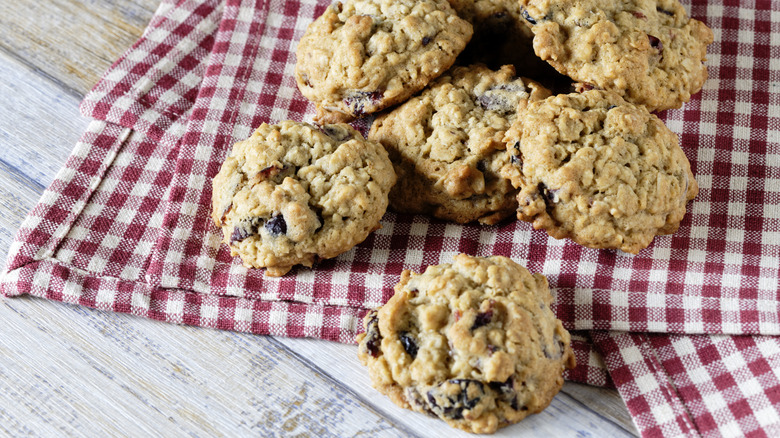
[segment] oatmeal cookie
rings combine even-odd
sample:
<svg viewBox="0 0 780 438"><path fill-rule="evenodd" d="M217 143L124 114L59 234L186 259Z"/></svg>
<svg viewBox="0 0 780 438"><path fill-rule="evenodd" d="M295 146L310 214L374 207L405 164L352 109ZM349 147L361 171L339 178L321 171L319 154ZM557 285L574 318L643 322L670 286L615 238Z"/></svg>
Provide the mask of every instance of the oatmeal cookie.
<svg viewBox="0 0 780 438"><path fill-rule="evenodd" d="M496 72L482 65L456 67L438 79L419 95L375 120L368 135L369 139L381 143L388 151L398 177L398 183L390 193L390 206L399 212L428 214L442 219L465 223L477 220L492 225L516 211L515 190L507 179L501 176L501 168L510 164L503 138L505 132L524 109L528 102L542 99L550 93L535 82L516 77L512 66L505 66Z"/></svg>
<svg viewBox="0 0 780 438"><path fill-rule="evenodd" d="M705 62L707 46L713 42L713 33L704 23L688 17L682 5L676 0L560 0L520 0L524 17L535 35L533 42L535 53L562 73L590 87L614 91L630 102L645 105L650 111L678 108L702 87L707 77Z"/></svg>
<svg viewBox="0 0 780 438"><path fill-rule="evenodd" d="M386 151L376 143L365 140L359 132L345 124L315 126L286 120L278 125L263 124L247 139L236 143L213 181L213 221L222 229L225 243L229 245L232 255L239 255L247 267L266 268L268 276L282 276L298 263L310 267L316 260L335 257L361 242L377 228L388 204L388 193L396 178Z"/></svg>
<svg viewBox="0 0 780 438"><path fill-rule="evenodd" d="M315 120L321 123L345 122L406 100L448 69L472 37L472 25L457 16L446 0L347 0L334 3L310 25L298 44L295 77L301 93L318 106Z"/></svg>
<svg viewBox="0 0 780 438"><path fill-rule="evenodd" d="M686 212L686 203L697 195L698 187L688 160L679 145L677 136L643 106L628 103L614 92L592 90L580 94L558 95L530 105L523 120L514 124L507 134L506 141L514 164L505 175L520 189L517 218L533 223L535 229L544 229L555 238L569 238L586 247L619 249L633 254L648 246L655 235L670 234L676 231Z"/></svg>
<svg viewBox="0 0 780 438"><path fill-rule="evenodd" d="M441 418L451 426L475 433L493 433L499 428L518 422L528 415L542 411L563 385L562 371L575 365L569 334L550 309L551 298L546 278L540 274L533 274L508 258L498 256L483 258L459 254L452 263L428 267L422 275L404 271L391 299L378 310L369 312L364 319L365 332L357 336L359 361L367 366L373 386L399 406Z"/></svg>

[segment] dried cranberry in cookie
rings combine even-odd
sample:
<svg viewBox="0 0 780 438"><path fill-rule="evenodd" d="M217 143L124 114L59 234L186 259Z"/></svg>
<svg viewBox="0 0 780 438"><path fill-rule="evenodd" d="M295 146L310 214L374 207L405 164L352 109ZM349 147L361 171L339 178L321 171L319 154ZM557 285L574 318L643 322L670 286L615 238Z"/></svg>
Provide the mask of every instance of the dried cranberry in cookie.
<svg viewBox="0 0 780 438"><path fill-rule="evenodd" d="M546 407L563 384L562 371L575 365L569 334L549 308L552 300L545 276L534 274L506 257L472 257L461 253L452 263L428 267L422 275L404 271L392 297L384 306L367 314L364 320L366 332L358 336L360 362L367 366L373 386L399 406L439 418L454 427L475 433L492 433Z"/></svg>
<svg viewBox="0 0 780 438"><path fill-rule="evenodd" d="M395 174L385 150L376 143L365 140L361 134L346 124L316 126L288 121L275 125L262 124L247 140L236 143L213 181L213 205L212 218L223 231L224 242L230 246L231 254L240 256L246 266L266 269L266 274L273 276L283 275L298 263L309 267L318 259L335 257L361 242L376 228L388 205L388 193L395 180Z"/></svg>

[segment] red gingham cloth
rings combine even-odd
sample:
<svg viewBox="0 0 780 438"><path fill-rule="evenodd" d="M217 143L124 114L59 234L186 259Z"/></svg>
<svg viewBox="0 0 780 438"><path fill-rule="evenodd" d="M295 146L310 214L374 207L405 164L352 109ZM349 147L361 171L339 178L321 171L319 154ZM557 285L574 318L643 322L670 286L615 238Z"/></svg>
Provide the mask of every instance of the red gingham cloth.
<svg viewBox="0 0 780 438"><path fill-rule="evenodd" d="M584 248L571 242L555 240L525 223L510 220L495 226L457 225L425 217L386 213L381 228L353 250L309 269L295 269L283 278L266 278L261 270L246 270L228 251L210 217L211 181L234 142L247 137L260 123L311 119L315 109L297 90L293 76L295 46L310 22L325 10L328 0L164 0L141 38L108 71L81 104L82 114L93 119L62 170L18 231L0 287L5 296L30 295L166 321L263 334L312 337L352 343L365 311L388 300L403 268L421 272L427 265L450 262L455 254L504 255L548 277L557 299L557 314L572 332L579 366L567 374L567 379L618 388L642 436L780 436L780 133L780 2L767 0L751 2L696 0L684 3L691 15L712 27L716 41L708 50L709 79L700 93L681 109L660 114L679 138L701 188L677 234L659 237L638 255Z"/></svg>

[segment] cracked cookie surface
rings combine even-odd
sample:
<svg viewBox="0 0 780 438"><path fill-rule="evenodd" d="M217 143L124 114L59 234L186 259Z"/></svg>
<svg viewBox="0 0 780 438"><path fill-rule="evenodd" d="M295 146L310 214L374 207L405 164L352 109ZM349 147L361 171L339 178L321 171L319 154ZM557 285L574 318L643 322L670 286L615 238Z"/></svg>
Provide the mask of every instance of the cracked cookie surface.
<svg viewBox="0 0 780 438"><path fill-rule="evenodd" d="M529 101L539 100L549 95L548 91L533 81L516 77L512 66L505 66L495 72L483 65L453 68L435 81L418 96L411 99L388 113L380 115L374 122L368 135L369 139L380 143L388 150L399 180L390 193L390 206L400 212L427 214L443 219L463 223L479 220L483 223L493 224L513 214L516 209L515 190L509 181L501 175L501 168L510 164L503 139L505 132L520 115Z"/></svg>
<svg viewBox="0 0 780 438"><path fill-rule="evenodd" d="M309 267L319 259L335 257L361 242L378 227L388 205L388 193L395 180L395 174L386 152L379 144L365 140L359 132L347 124L315 125L286 121L276 125L263 124L247 139L236 143L213 181L212 218L223 231L224 241L230 248L231 254L240 256L247 267L266 268L266 275L282 276L298 263Z"/></svg>
<svg viewBox="0 0 780 438"><path fill-rule="evenodd" d="M698 194L698 186L690 168L690 163L679 145L677 136L643 106L628 103L615 93L597 90L558 96L530 104L522 123L516 123L507 133L506 139L513 165L505 175L519 188L517 218L533 223L535 229L543 229L556 238L569 238L582 245L593 248L610 248L635 253L648 246L656 235L670 234L676 231L686 212L686 204Z"/></svg>
<svg viewBox="0 0 780 438"><path fill-rule="evenodd" d="M536 54L564 74L591 87L614 91L630 102L645 105L650 111L678 108L702 87L707 77L705 62L707 46L713 42L713 33L704 23L688 17L684 8L677 0L561 0L520 0L526 22L535 35L533 43Z"/></svg>
<svg viewBox="0 0 780 438"><path fill-rule="evenodd" d="M316 120L321 123L345 122L406 100L450 67L472 36L472 25L458 17L446 0L348 0L334 3L310 25L298 44L295 72L296 81L302 94L317 105Z"/></svg>
<svg viewBox="0 0 780 438"><path fill-rule="evenodd" d="M364 320L365 333L358 335L360 362L367 367L374 387L401 407L438 417L454 427L475 433L492 433L546 408L563 383L562 371L575 367L575 360L570 345L570 336L550 308L552 300L546 278L540 274L534 274L506 257L476 257L460 254L449 264L430 266L421 275L404 271L392 297L384 306L367 314Z"/></svg>

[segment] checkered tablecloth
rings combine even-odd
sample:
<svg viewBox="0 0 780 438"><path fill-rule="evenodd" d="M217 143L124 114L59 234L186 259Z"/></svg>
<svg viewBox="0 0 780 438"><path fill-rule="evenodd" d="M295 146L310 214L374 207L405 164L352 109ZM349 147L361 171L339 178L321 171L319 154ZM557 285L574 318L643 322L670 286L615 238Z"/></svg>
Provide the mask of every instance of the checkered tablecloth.
<svg viewBox="0 0 780 438"><path fill-rule="evenodd" d="M681 109L662 112L661 118L679 135L701 190L676 235L658 237L638 255L584 248L568 241L557 241L523 223L510 220L495 226L457 225L424 217L386 213L381 228L353 250L308 269L295 269L283 278L266 278L260 270L248 270L230 255L210 217L211 181L234 142L247 137L259 123L311 119L315 109L297 90L293 76L295 45L310 22L326 8L328 0L164 0L141 38L106 73L81 104L82 114L93 119L68 161L19 230L0 286L5 296L30 295L177 323L284 336L305 336L352 343L364 312L388 300L403 268L421 272L427 265L449 262L455 254L504 255L548 277L557 299L556 312L572 332L579 366L567 374L567 379L619 389L642 436L780 436L780 145L780 2L686 1L688 12L714 29L715 42L708 50L709 79L701 92Z"/></svg>

